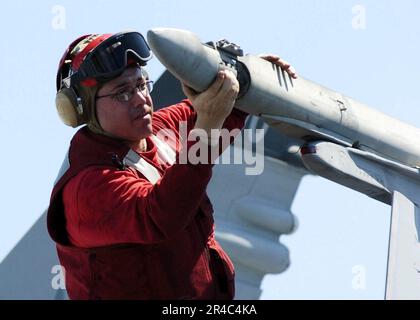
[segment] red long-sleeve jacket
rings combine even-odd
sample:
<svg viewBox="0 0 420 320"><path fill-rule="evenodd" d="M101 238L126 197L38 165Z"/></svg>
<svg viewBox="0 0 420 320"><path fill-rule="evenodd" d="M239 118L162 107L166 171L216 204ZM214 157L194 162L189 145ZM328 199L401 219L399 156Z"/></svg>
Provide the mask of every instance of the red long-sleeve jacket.
<svg viewBox="0 0 420 320"><path fill-rule="evenodd" d="M156 144L147 137L148 151L139 155L157 169L161 177L154 185L138 171L128 167L124 168L121 161L130 149L117 140L91 133L87 128L82 128L72 140L68 155L69 167L53 188L48 215L48 227L52 238L56 241L59 258L66 271L66 286L70 299L229 299L234 297L234 269L230 260L214 238L214 226L212 206L206 194L206 188L211 176L212 164L176 163L172 165L164 164L159 160ZM179 121L186 121L189 132L194 126L196 115L187 99L179 104L155 112L153 116L153 130L155 135L161 129L169 129L176 134L175 147L178 161L181 149L188 146L180 143ZM235 109L225 122L224 127L230 130L243 127L246 114Z"/></svg>

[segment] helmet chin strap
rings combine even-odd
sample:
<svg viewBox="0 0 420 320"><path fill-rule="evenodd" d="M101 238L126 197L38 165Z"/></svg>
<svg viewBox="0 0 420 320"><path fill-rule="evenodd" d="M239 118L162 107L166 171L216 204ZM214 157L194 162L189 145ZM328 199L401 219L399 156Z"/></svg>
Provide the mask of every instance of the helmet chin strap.
<svg viewBox="0 0 420 320"><path fill-rule="evenodd" d="M89 129L91 131L96 134L107 136L115 139L124 140L112 134L105 131L101 126L98 120L96 112L96 96L100 86L98 85L91 87L82 86L79 87L79 91L82 96L86 102L84 110L85 114L85 122Z"/></svg>
<svg viewBox="0 0 420 320"><path fill-rule="evenodd" d="M87 126L91 132L101 135L109 137L117 140L124 141L124 139L118 136L108 132L103 129L97 119L96 112L96 105L92 104L93 107L89 116L89 119L87 123Z"/></svg>
<svg viewBox="0 0 420 320"><path fill-rule="evenodd" d="M87 126L91 132L92 131L93 133L109 137L117 140L124 141L122 138L112 134L102 129L99 124L95 124L91 122L90 121L87 125Z"/></svg>
<svg viewBox="0 0 420 320"><path fill-rule="evenodd" d="M84 98L85 104L84 113L85 111L85 122L88 127L93 133L102 135L110 137L115 139L122 140L122 139L105 131L101 126L97 118L96 111L96 95L99 89L99 86L90 87L80 86L79 90L81 94Z"/></svg>

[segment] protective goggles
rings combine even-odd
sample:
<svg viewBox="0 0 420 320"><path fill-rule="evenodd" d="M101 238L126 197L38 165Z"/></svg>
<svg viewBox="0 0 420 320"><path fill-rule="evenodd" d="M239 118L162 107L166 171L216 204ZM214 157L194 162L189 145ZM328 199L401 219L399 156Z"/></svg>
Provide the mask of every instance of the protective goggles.
<svg viewBox="0 0 420 320"><path fill-rule="evenodd" d="M143 66L152 58L152 54L146 41L140 33L136 32L120 32L108 38L102 42L90 52L86 56L78 69L70 77L71 86L87 79L94 79L100 82L106 81L119 76L130 63L137 63Z"/></svg>

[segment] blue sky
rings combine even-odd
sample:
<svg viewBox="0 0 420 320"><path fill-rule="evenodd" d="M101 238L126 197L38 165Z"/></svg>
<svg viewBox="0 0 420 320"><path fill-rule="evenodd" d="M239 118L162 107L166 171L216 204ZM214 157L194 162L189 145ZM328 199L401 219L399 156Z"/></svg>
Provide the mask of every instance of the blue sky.
<svg viewBox="0 0 420 320"><path fill-rule="evenodd" d="M194 31L204 41L226 38L241 45L246 53L256 54L266 52L277 53L292 63L300 74L306 78L345 94L415 126L420 126L420 103L418 97L420 66L420 26L417 15L420 10L420 3L414 0L396 1L308 0L286 1L215 1L208 2L186 1L74 1L18 1L3 3L0 13L0 25L3 32L0 44L1 95L0 114L1 164L0 260L6 255L47 207L51 188L74 130L61 124L55 111L55 76L57 65L63 51L72 40L82 34L116 32L126 29L135 29L144 33L152 27L176 27ZM317 177L306 177L300 187L292 208L301 223L295 234L282 237L281 241L289 247L292 264L288 271L279 276L267 276L263 283L263 298L270 299L308 298L313 299L382 299L384 294L386 262L390 208L364 196ZM150 77L157 79L164 70L156 58L149 66ZM365 281L363 288L355 289L352 285L356 272L364 271ZM365 12L365 21L356 29L354 23L361 9ZM59 10L65 15L57 19Z"/></svg>

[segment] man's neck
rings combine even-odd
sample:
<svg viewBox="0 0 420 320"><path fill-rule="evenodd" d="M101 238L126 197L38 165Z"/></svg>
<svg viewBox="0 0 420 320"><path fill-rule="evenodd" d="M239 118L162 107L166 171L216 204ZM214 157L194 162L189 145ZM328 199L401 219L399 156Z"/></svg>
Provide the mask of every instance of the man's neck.
<svg viewBox="0 0 420 320"><path fill-rule="evenodd" d="M138 142L131 142L128 144L130 148L139 153L147 151L147 141L144 137L144 139L142 139Z"/></svg>

